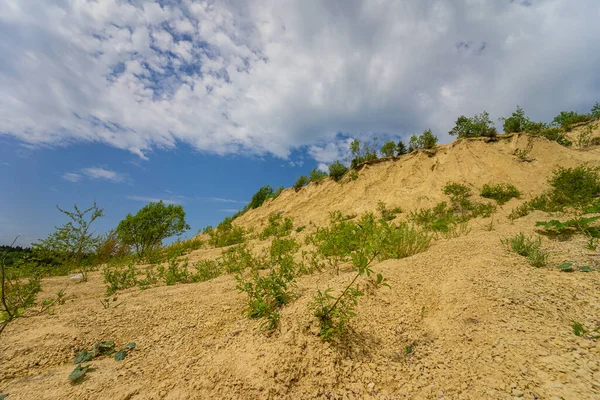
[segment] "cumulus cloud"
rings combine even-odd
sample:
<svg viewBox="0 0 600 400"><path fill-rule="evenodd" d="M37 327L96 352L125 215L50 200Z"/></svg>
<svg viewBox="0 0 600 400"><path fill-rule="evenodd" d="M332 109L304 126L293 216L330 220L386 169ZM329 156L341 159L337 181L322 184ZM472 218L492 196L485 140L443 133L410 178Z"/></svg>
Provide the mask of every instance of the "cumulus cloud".
<svg viewBox="0 0 600 400"><path fill-rule="evenodd" d="M340 136L384 133L401 136L431 128L444 140L457 115L490 111L495 118L509 114L518 103L535 119L548 120L562 109L588 110L600 94L600 24L600 2L592 0L489 1L341 1L294 0L285 2L232 0L223 2L120 0L43 2L32 0L3 0L0 4L0 91L0 134L11 134L31 145L55 145L81 141L105 143L146 158L154 148L174 148L179 141L190 144L198 150L220 154L242 153L271 154L286 159L292 149L306 146L322 165L340 152L323 144Z"/></svg>

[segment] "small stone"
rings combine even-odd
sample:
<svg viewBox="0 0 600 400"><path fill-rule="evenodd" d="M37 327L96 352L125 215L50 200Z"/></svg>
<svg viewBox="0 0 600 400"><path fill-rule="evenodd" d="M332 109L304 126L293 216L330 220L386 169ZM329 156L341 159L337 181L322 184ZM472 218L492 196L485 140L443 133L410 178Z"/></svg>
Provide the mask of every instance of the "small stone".
<svg viewBox="0 0 600 400"><path fill-rule="evenodd" d="M524 396L524 392L518 389L513 389L512 391L512 395L516 397L522 397Z"/></svg>
<svg viewBox="0 0 600 400"><path fill-rule="evenodd" d="M370 382L368 385L369 390L373 391L372 390L374 389L375 385L375 383L374 382Z"/></svg>

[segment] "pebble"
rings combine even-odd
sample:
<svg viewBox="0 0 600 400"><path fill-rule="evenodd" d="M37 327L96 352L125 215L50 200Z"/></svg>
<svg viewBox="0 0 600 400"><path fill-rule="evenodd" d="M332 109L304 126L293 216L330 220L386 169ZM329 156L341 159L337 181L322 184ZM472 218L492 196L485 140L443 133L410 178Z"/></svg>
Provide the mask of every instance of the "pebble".
<svg viewBox="0 0 600 400"><path fill-rule="evenodd" d="M513 389L512 391L512 395L516 397L522 397L524 396L524 392L518 389Z"/></svg>

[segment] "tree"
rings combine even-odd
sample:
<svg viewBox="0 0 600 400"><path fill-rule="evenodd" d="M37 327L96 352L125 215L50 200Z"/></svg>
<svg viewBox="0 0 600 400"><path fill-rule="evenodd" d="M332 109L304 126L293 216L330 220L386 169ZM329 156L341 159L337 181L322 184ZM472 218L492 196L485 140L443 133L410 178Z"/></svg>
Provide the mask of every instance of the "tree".
<svg viewBox="0 0 600 400"><path fill-rule="evenodd" d="M425 131L420 135L412 135L409 142L409 152L419 149L433 149L437 146L438 138L432 133L431 129Z"/></svg>
<svg viewBox="0 0 600 400"><path fill-rule="evenodd" d="M329 176L335 181L339 181L347 171L349 169L338 160L333 163L329 165L328 170L329 168Z"/></svg>
<svg viewBox="0 0 600 400"><path fill-rule="evenodd" d="M397 155L399 156L403 155L407 153L407 149L405 144L400 140L397 144Z"/></svg>
<svg viewBox="0 0 600 400"><path fill-rule="evenodd" d="M530 128L531 122L528 117L526 117L523 109L519 106L517 106L516 111L512 113L512 116L508 118L500 118L500 121L504 121L503 127L504 133L512 133L525 132Z"/></svg>
<svg viewBox="0 0 600 400"><path fill-rule="evenodd" d="M480 115L476 115L470 118L463 115L458 118L454 128L448 133L459 138L468 137L494 137L496 134L496 130L490 118L488 113L484 111Z"/></svg>
<svg viewBox="0 0 600 400"><path fill-rule="evenodd" d="M253 195L253 196L249 205L250 208L254 209L260 207L264 202L267 199L273 195L273 190L271 186L270 185L266 185L262 187Z"/></svg>
<svg viewBox="0 0 600 400"><path fill-rule="evenodd" d="M34 252L40 255L46 255L51 254L55 257L58 256L64 262L72 263L82 268L81 262L85 256L92 254L101 240L101 237L95 235L95 232L90 231L92 223L97 219L103 216L103 210L94 202L93 206L82 211L76 204L73 211L62 210L57 204L57 209L71 220L61 227L55 227L55 232L50 234L46 239L41 239L39 243L33 243ZM87 280L87 269L83 268L81 271L84 281Z"/></svg>
<svg viewBox="0 0 600 400"><path fill-rule="evenodd" d="M392 141L387 141L381 148L380 153L385 157L390 157L394 156L395 153L397 148L396 143Z"/></svg>
<svg viewBox="0 0 600 400"><path fill-rule="evenodd" d="M377 159L377 155L376 146L377 138L373 138L373 142L370 146L368 142L361 143L356 139L351 142L350 147L351 153L353 157L351 161L351 167L354 168L362 163L373 160Z"/></svg>
<svg viewBox="0 0 600 400"><path fill-rule="evenodd" d="M161 200L157 203L150 203L140 209L136 215L128 214L125 219L119 223L116 231L121 241L125 244L134 246L137 255L141 257L147 254L147 252L153 250L156 246L160 246L163 240L174 235L180 235L191 227L185 221L185 211L181 205L170 205L166 206Z"/></svg>

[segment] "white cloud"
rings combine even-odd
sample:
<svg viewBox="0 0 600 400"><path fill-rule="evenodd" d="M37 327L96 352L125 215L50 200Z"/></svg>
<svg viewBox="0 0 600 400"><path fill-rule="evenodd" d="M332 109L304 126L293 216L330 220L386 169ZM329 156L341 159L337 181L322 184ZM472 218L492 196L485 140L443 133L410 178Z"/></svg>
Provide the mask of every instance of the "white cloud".
<svg viewBox="0 0 600 400"><path fill-rule="evenodd" d="M235 213L239 211L238 209L222 209L218 211L230 213Z"/></svg>
<svg viewBox="0 0 600 400"><path fill-rule="evenodd" d="M111 181L116 183L123 182L127 179L125 175L114 171L99 167L91 167L82 169L82 171L88 178L93 179L98 179Z"/></svg>
<svg viewBox="0 0 600 400"><path fill-rule="evenodd" d="M6 162L0 162L0 166L10 166L10 163Z"/></svg>
<svg viewBox="0 0 600 400"><path fill-rule="evenodd" d="M125 197L130 200L148 203L153 202L155 203L161 201L165 204L178 204L181 202L180 201L172 199L167 199L159 197L143 196L131 195Z"/></svg>
<svg viewBox="0 0 600 400"><path fill-rule="evenodd" d="M98 1L43 2L32 0L3 0L0 4L0 92L0 134L11 134L31 145L55 145L81 141L105 143L144 157L154 148L173 148L177 142L188 143L200 150L220 154L235 153L272 154L286 158L291 149L309 145L322 165L341 153L324 145L342 133L352 137L365 133L405 136L431 127L443 140L459 114L471 115L486 110L495 118L509 114L519 103L533 119L549 120L562 109L588 111L600 92L600 26L597 22L600 6L597 0L497 1L333 1L296 0L288 1L171 2L106 0Z"/></svg>
<svg viewBox="0 0 600 400"><path fill-rule="evenodd" d="M83 177L80 174L69 172L62 174L62 178L67 181L75 183L80 181Z"/></svg>

